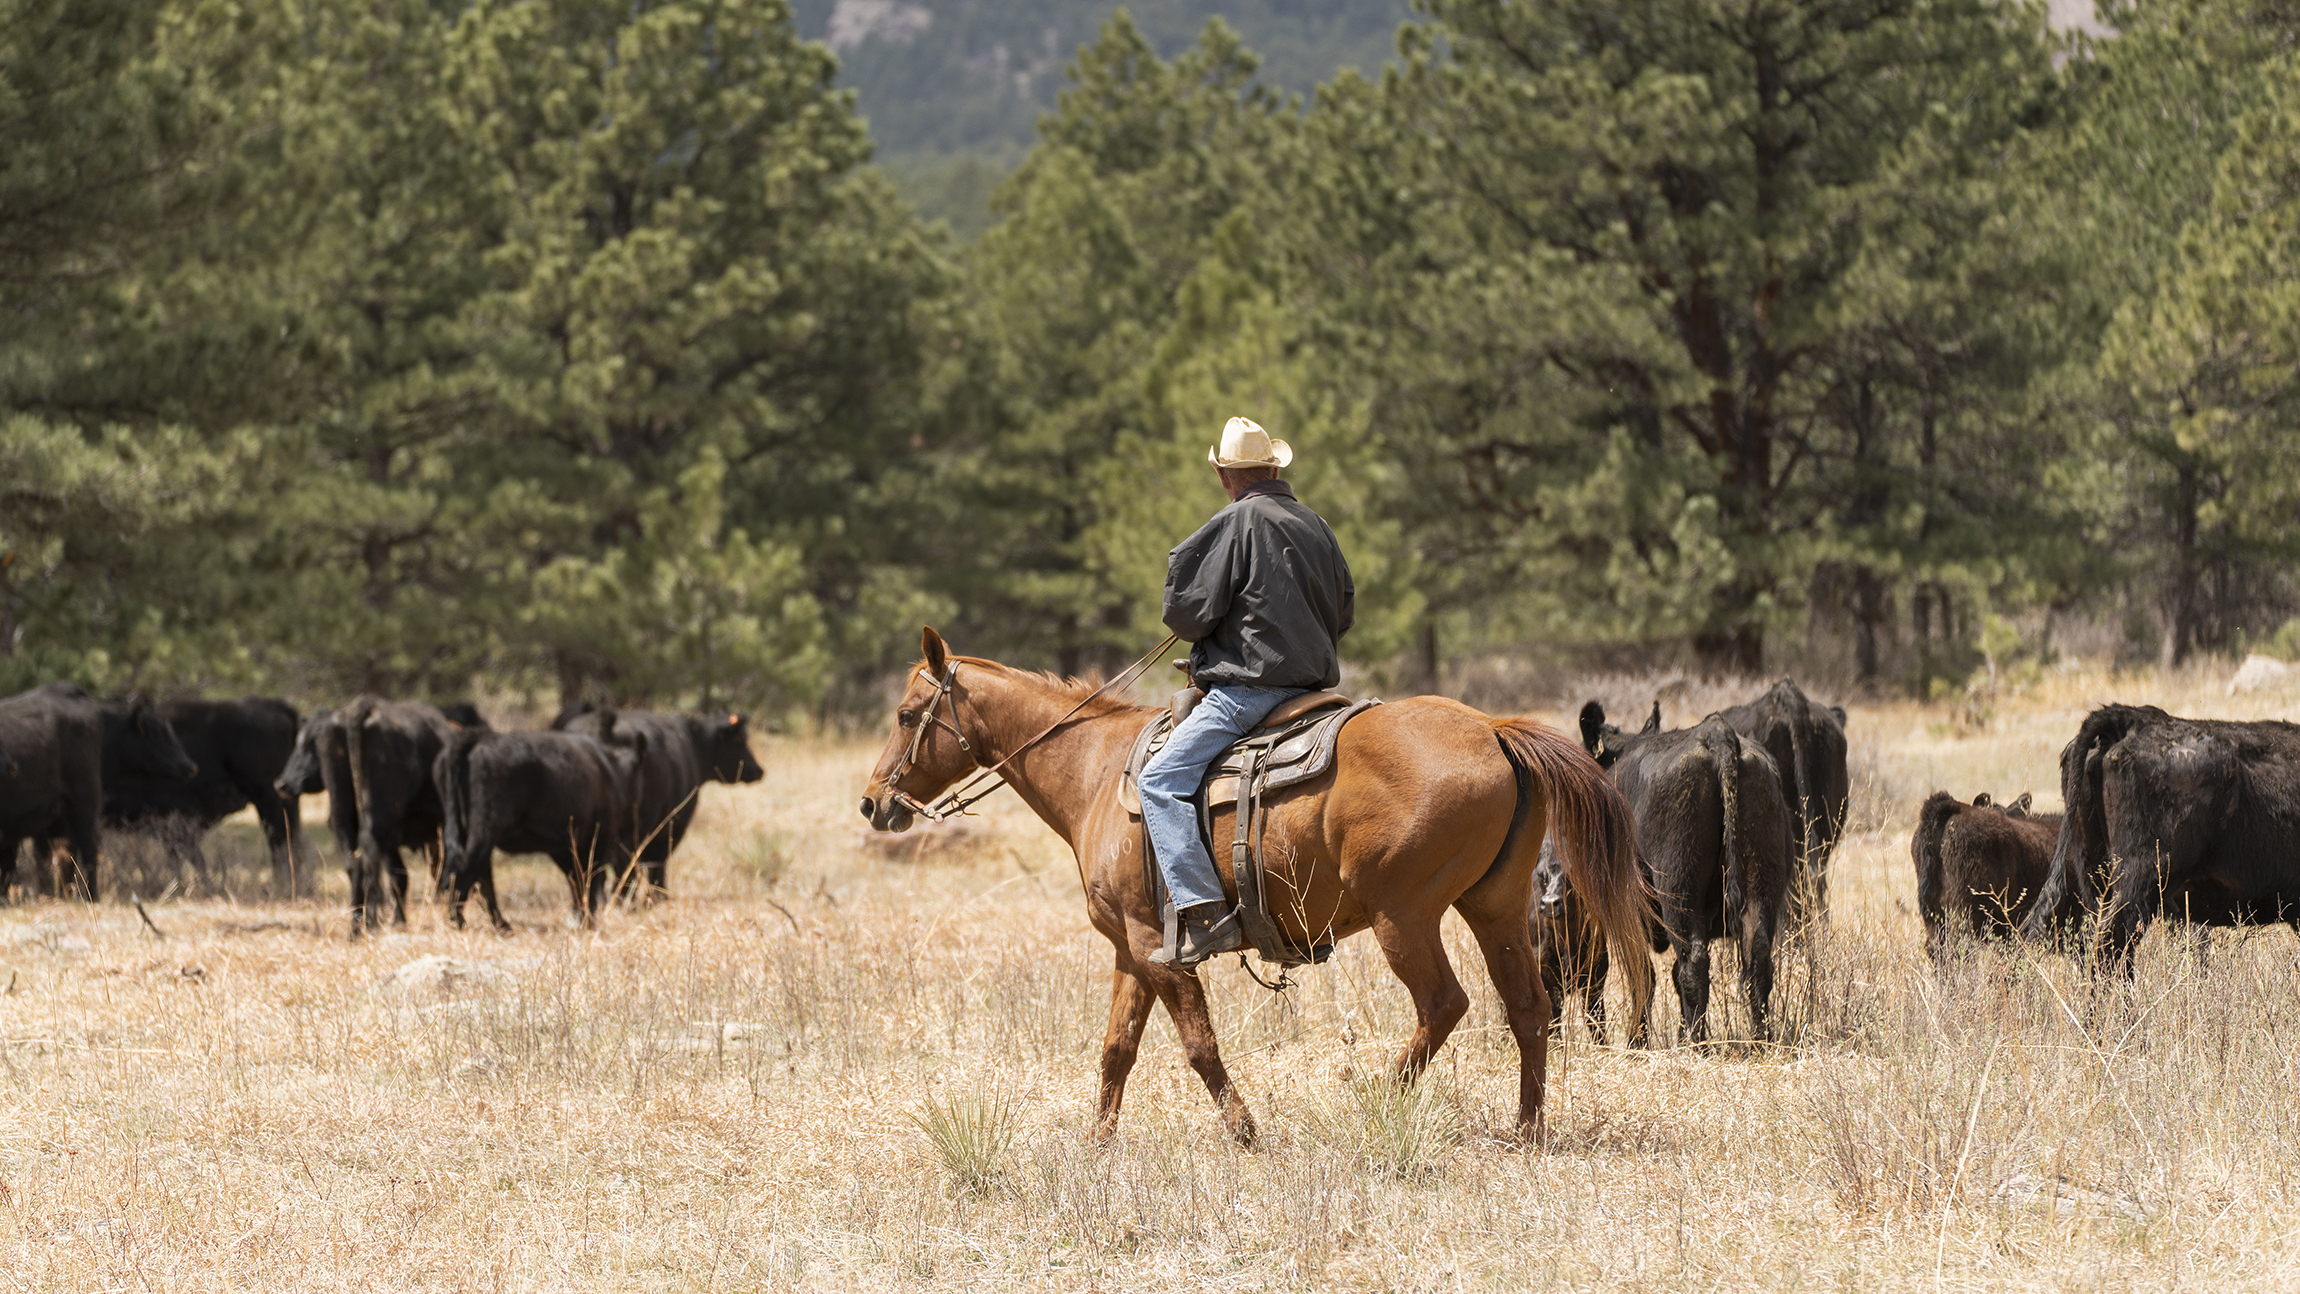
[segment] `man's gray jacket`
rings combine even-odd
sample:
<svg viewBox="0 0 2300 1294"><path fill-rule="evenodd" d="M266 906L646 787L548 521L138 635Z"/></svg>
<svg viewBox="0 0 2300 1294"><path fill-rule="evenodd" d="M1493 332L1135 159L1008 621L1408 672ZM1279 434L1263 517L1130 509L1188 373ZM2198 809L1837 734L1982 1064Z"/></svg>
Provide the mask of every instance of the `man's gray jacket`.
<svg viewBox="0 0 2300 1294"><path fill-rule="evenodd" d="M1338 641L1354 623L1354 583L1335 536L1320 516L1298 501L1283 481L1258 481L1170 553L1162 620L1180 639L1193 643L1190 662L1199 687L1248 686L1306 689L1336 687L1340 680Z"/></svg>

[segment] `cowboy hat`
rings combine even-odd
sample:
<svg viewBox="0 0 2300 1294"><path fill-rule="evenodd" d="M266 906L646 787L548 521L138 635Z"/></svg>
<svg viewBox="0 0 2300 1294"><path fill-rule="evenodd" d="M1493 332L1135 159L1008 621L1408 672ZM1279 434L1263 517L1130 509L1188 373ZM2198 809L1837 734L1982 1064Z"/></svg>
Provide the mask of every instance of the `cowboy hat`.
<svg viewBox="0 0 2300 1294"><path fill-rule="evenodd" d="M1261 426L1244 417L1232 417L1224 428L1219 445L1209 449L1209 461L1219 468L1238 468L1263 466L1283 468L1290 464L1293 452L1286 441L1270 437Z"/></svg>

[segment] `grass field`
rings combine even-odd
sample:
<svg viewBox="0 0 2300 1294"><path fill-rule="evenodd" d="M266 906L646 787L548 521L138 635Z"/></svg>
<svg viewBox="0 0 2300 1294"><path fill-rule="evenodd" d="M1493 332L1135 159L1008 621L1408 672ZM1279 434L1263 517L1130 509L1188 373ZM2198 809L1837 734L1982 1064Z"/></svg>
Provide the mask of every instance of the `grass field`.
<svg viewBox="0 0 2300 1294"><path fill-rule="evenodd" d="M1068 853L1005 795L957 837L867 848L853 806L876 743L762 742L763 784L706 789L695 834L671 867L674 900L573 932L556 872L521 860L504 871L513 936L449 932L427 896L404 934L347 942L338 872L308 901L181 899L147 905L157 936L123 903L0 908L0 1287L23 1289L1325 1289L2291 1289L2300 1264L2300 979L2290 932L2148 937L2130 985L2089 986L2060 960L1984 951L1938 977L1923 955L1906 844L1916 803L1934 787L2058 802L2055 757L2087 706L2111 698L2224 717L2288 716L2293 696L2228 697L2211 670L2174 677L2053 674L1974 729L1952 707L1852 706L1854 822L1833 869L1833 925L1784 960L1780 1045L1638 1051L1578 1041L1554 1050L1547 1146L1511 1139L1515 1052L1462 930L1452 933L1474 1008L1417 1092L1400 1098L1377 1080L1410 1029L1409 1004L1368 939L1353 941L1281 999L1225 963L1209 974L1227 1057L1266 1134L1255 1151L1232 1148L1161 1014L1151 1025L1115 1145L1087 1143L1110 955L1087 925ZM1598 678L1586 686L1633 723L1665 684L1670 727L1752 690ZM1746 1035L1729 956L1720 956L1719 1018ZM250 860L252 827L227 823L213 851Z"/></svg>

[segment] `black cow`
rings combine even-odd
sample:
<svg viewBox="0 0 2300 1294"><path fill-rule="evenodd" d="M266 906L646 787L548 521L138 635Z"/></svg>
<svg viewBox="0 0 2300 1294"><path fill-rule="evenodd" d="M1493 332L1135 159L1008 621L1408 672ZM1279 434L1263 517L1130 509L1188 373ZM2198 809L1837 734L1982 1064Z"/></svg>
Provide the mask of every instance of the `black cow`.
<svg viewBox="0 0 2300 1294"><path fill-rule="evenodd" d="M596 734L560 732L458 733L435 762L434 775L439 799L446 808L446 847L439 885L449 893L448 920L460 929L464 905L475 886L496 929L508 930L496 896L492 863L494 852L547 854L567 876L576 911L587 927L593 924L611 878L619 882L633 870L639 773L651 744L645 733L617 734L615 712L606 709L596 714Z"/></svg>
<svg viewBox="0 0 2300 1294"><path fill-rule="evenodd" d="M0 740L20 756L17 774L0 785L0 897L12 883L23 841L39 839L35 884L44 889L54 885L49 838L61 834L67 841L69 886L92 892L101 808L104 722L101 708L76 686L50 685L0 700Z"/></svg>
<svg viewBox="0 0 2300 1294"><path fill-rule="evenodd" d="M199 772L188 781L108 766L104 789L104 822L110 827L158 831L172 853L187 856L203 876L209 869L198 839L224 818L252 804L267 841L274 875L284 888L293 877L301 824L292 802L273 785L295 746L299 716L284 700L251 696L237 700L174 700L157 707ZM197 828L189 837L165 829L180 821Z"/></svg>
<svg viewBox="0 0 2300 1294"><path fill-rule="evenodd" d="M293 749L275 781L276 792L293 807L303 795L326 792L329 797L328 825L339 852L348 860L357 849L359 825L356 794L344 732L336 711L322 709L305 718L299 729Z"/></svg>
<svg viewBox="0 0 2300 1294"><path fill-rule="evenodd" d="M650 890L666 891L666 862L683 838L694 815L702 784L708 779L730 784L761 781L765 772L751 752L746 717L731 712L691 715L626 710L615 712L615 740L626 742L644 734L647 757L642 761L636 814L640 827L639 857ZM600 711L585 703L564 709L553 724L556 730L600 734Z"/></svg>
<svg viewBox="0 0 2300 1294"><path fill-rule="evenodd" d="M1554 838L1545 838L1535 872L1534 940L1543 981L1549 996L1551 1030L1559 1029L1568 996L1582 999L1586 1024L1593 1038L1603 1042L1605 1031L1603 993L1610 964L1608 942L1571 887L1556 850ZM1642 1019L1632 1028L1632 1041L1644 1042Z"/></svg>
<svg viewBox="0 0 2300 1294"><path fill-rule="evenodd" d="M2086 917L2093 918L2094 956L2129 968L2130 947L2160 914L2211 927L2291 922L2300 928L2300 726L2281 721L2218 721L2177 718L2155 707L2107 705L2090 713L2060 757L2066 809L2043 890L2021 931L2026 938L2048 940L2074 933Z"/></svg>
<svg viewBox="0 0 2300 1294"><path fill-rule="evenodd" d="M1809 698L1791 679L1783 678L1756 700L1718 712L1718 717L1766 749L1778 769L1791 812L1797 864L1792 880L1788 914L1794 931L1825 919L1827 910L1827 867L1845 824L1850 790L1845 712L1841 706L1823 706Z"/></svg>
<svg viewBox="0 0 2300 1294"><path fill-rule="evenodd" d="M1674 973L1685 1035L1693 1042L1706 1040L1710 942L1720 938L1738 939L1754 1031L1765 1038L1773 972L1773 946L1793 867L1792 823L1779 772L1770 756L1714 714L1692 728L1662 732L1658 703L1642 730L1633 737L1606 723L1602 706L1592 700L1580 714L1584 745L1610 773L1636 816L1639 847L1659 899L1658 915L1675 958Z"/></svg>
<svg viewBox="0 0 2300 1294"><path fill-rule="evenodd" d="M17 774L17 766L7 749L4 743L0 743L0 781L12 778Z"/></svg>
<svg viewBox="0 0 2300 1294"><path fill-rule="evenodd" d="M2045 886L2062 815L2031 815L2029 796L2025 793L2009 806L1995 806L1984 792L1968 805L1945 792L1936 792L1923 804L1910 849L1916 871L1918 906L1926 925L1928 953L1938 961L1960 934L1985 939L2009 938L2018 931Z"/></svg>
<svg viewBox="0 0 2300 1294"><path fill-rule="evenodd" d="M76 683L50 683L0 703L0 734L24 754L25 772L0 789L0 869L0 892L12 878L21 839L30 838L34 847L36 886L43 890L97 898L98 825L108 784L132 776L188 781L199 772L158 710L143 700L100 706ZM55 845L60 837L67 852L59 865L55 859Z"/></svg>
<svg viewBox="0 0 2300 1294"><path fill-rule="evenodd" d="M424 848L435 876L439 874L444 816L432 775L433 764L455 734L467 728L433 705L361 696L336 712L354 797L356 841L347 863L353 935L379 924L382 906L388 901L394 925L404 925L407 873L402 850L411 847ZM331 797L331 820L337 816Z"/></svg>

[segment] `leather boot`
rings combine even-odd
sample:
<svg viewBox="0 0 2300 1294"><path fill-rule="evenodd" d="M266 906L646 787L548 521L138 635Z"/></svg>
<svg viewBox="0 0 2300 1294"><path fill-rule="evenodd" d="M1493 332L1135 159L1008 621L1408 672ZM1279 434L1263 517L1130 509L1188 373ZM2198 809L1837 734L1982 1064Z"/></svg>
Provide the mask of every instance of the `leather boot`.
<svg viewBox="0 0 2300 1294"><path fill-rule="evenodd" d="M1210 902L1183 909L1178 914L1177 949L1162 949L1150 955L1151 962L1188 970L1219 954L1241 949L1245 942L1240 923L1234 910L1220 902Z"/></svg>

